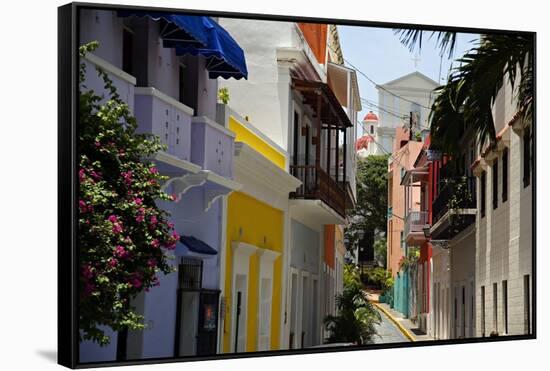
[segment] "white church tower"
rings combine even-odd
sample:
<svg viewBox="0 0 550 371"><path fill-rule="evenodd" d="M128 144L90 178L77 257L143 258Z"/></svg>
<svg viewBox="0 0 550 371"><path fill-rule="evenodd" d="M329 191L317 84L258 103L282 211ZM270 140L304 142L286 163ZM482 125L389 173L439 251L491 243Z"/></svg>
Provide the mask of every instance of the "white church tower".
<svg viewBox="0 0 550 371"><path fill-rule="evenodd" d="M411 111L417 118L417 127L413 128L415 133L425 133L429 132L429 118L430 108L433 104L434 96L433 90L439 86L438 83L420 72L416 71L381 85L377 86L379 98L378 103L380 108L379 113L379 121L376 139L378 146L382 147L377 154L392 153L393 149L393 143L395 136L395 128L404 126L409 127L409 119Z"/></svg>
<svg viewBox="0 0 550 371"><path fill-rule="evenodd" d="M359 159L363 159L371 155L378 154L380 151L376 143L377 141L378 121L378 117L373 111L369 111L365 116L362 121L363 132L363 136L359 138L356 142L356 152Z"/></svg>

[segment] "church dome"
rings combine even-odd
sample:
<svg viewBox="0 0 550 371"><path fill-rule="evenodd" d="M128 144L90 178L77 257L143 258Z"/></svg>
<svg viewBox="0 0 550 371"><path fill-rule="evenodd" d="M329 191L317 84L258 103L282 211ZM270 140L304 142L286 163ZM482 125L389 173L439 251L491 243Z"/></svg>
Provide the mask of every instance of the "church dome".
<svg viewBox="0 0 550 371"><path fill-rule="evenodd" d="M365 116L363 120L364 121L378 121L378 117L373 111L369 111Z"/></svg>

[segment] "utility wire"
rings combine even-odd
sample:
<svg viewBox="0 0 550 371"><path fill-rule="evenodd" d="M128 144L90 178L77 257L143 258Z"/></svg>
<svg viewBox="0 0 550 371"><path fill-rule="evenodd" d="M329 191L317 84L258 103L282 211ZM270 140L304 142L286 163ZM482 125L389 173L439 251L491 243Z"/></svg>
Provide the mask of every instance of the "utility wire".
<svg viewBox="0 0 550 371"><path fill-rule="evenodd" d="M381 89L385 91L391 95L400 99L407 102L416 104L421 107L427 109L431 111L431 107L429 107L422 105L417 102L413 101L394 93L389 90L378 84L366 74L358 68L355 65L345 58L344 58L342 54L342 59L351 67L364 77L376 87ZM327 43L327 47L335 53L339 52L335 51L329 43Z"/></svg>

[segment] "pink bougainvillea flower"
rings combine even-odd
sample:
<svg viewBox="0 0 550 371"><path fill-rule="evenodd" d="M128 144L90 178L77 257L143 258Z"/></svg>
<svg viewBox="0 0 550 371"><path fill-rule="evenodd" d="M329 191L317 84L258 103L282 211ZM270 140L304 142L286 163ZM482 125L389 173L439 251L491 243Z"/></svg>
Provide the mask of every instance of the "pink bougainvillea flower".
<svg viewBox="0 0 550 371"><path fill-rule="evenodd" d="M114 254L116 257L123 258L128 258L130 254L123 246L117 245L115 248Z"/></svg>
<svg viewBox="0 0 550 371"><path fill-rule="evenodd" d="M154 239L151 243L151 246L154 248L158 248L160 247L160 243L158 239Z"/></svg>
<svg viewBox="0 0 550 371"><path fill-rule="evenodd" d="M118 217L114 215L110 215L108 218L108 222L109 220L112 224L112 232L116 234L118 234L122 232L123 230L122 226L118 219Z"/></svg>
<svg viewBox="0 0 550 371"><path fill-rule="evenodd" d="M178 241L180 237L178 233L174 231L171 236L167 241L166 244L166 248L170 250L172 250L176 248L177 242Z"/></svg>
<svg viewBox="0 0 550 371"><path fill-rule="evenodd" d="M158 174L159 172L157 168L155 167L151 167L149 170L151 174Z"/></svg>
<svg viewBox="0 0 550 371"><path fill-rule="evenodd" d="M79 181L82 182L85 180L85 170L82 168L80 168L79 171Z"/></svg>
<svg viewBox="0 0 550 371"><path fill-rule="evenodd" d="M147 261L147 263L148 267L153 268L157 266L157 260L153 258L152 258Z"/></svg>
<svg viewBox="0 0 550 371"><path fill-rule="evenodd" d="M119 223L114 223L112 228L112 232L116 234L122 233L123 232L123 228L122 227Z"/></svg>
<svg viewBox="0 0 550 371"><path fill-rule="evenodd" d="M138 289L141 288L142 284L141 280L135 277L131 279L129 283L134 287Z"/></svg>
<svg viewBox="0 0 550 371"><path fill-rule="evenodd" d="M174 223L170 222L168 222L165 224L169 227L167 228L173 229L174 227Z"/></svg>
<svg viewBox="0 0 550 371"><path fill-rule="evenodd" d="M101 148L101 142L99 141L95 141L94 143L95 147L99 148L100 146Z"/></svg>
<svg viewBox="0 0 550 371"><path fill-rule="evenodd" d="M140 223L144 221L144 216L142 215L138 215L135 219L137 223Z"/></svg>
<svg viewBox="0 0 550 371"><path fill-rule="evenodd" d="M126 172L122 172L121 175L124 180L124 181L127 186L131 185L133 177L133 172L130 170Z"/></svg>
<svg viewBox="0 0 550 371"><path fill-rule="evenodd" d="M173 194L170 196L172 201L176 201L177 199L177 195L175 194Z"/></svg>
<svg viewBox="0 0 550 371"><path fill-rule="evenodd" d="M108 261L109 266L113 268L117 266L118 264L118 260L114 258L110 258Z"/></svg>
<svg viewBox="0 0 550 371"><path fill-rule="evenodd" d="M99 180L102 179L102 175L101 172L97 172L93 170L90 173L91 177L95 180Z"/></svg>
<svg viewBox="0 0 550 371"><path fill-rule="evenodd" d="M157 217L156 215L152 215L150 218L150 222L153 227L157 225L158 221Z"/></svg>
<svg viewBox="0 0 550 371"><path fill-rule="evenodd" d="M80 200L79 201L79 209L80 213L86 213L88 210L88 208L85 202L86 201Z"/></svg>
<svg viewBox="0 0 550 371"><path fill-rule="evenodd" d="M137 197L136 196L133 200L133 202L137 205L142 205L143 201L141 198Z"/></svg>

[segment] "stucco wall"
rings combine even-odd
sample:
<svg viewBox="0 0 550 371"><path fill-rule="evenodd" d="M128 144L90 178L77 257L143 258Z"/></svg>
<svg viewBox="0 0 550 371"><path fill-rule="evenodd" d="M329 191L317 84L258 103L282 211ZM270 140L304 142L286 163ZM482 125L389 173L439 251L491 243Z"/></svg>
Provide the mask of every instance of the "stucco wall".
<svg viewBox="0 0 550 371"><path fill-rule="evenodd" d="M227 225L226 265L225 296L226 301L225 324L226 330L223 341L223 353L232 352L231 345L232 311L232 286L232 259L233 253L232 242L244 242L258 247L275 251L281 254L274 262L273 275L271 324L271 336L270 341L272 350L279 349L281 330L280 325L282 289L283 231L284 226L283 217L283 212L240 192L234 192L228 198ZM254 254L250 258L250 262L248 278L248 294L246 351L255 351L257 347L258 313L258 284L259 278L258 274L259 259L258 255Z"/></svg>
<svg viewBox="0 0 550 371"><path fill-rule="evenodd" d="M298 269L307 271L311 273L318 274L319 270L320 254L321 245L320 244L320 233L312 229L297 221L292 219L291 224L291 266Z"/></svg>
<svg viewBox="0 0 550 371"><path fill-rule="evenodd" d="M451 287L451 338L456 338L471 337L475 335L474 329L475 325L475 298L473 290L475 279L475 252L476 248L475 233L475 226L471 225L464 230L452 239L450 243ZM456 301L456 317L454 311L455 299ZM462 289L464 289L464 302L463 304Z"/></svg>
<svg viewBox="0 0 550 371"><path fill-rule="evenodd" d="M220 23L233 37L243 49L246 57L248 72L248 80L220 80L220 86L229 87L230 105L243 116L249 116L251 122L263 133L284 149L288 149L289 122L290 84L288 69L279 68L276 52L279 47L294 47L299 45L299 38L294 22L270 22L250 20L244 21L236 19L221 18Z"/></svg>
<svg viewBox="0 0 550 371"><path fill-rule="evenodd" d="M509 174L508 201L503 203L501 198L502 186L502 154L499 152L499 200L498 209L492 210L492 168L487 166L487 194L486 217L477 219L477 240L476 299L477 303L481 302L481 286L485 286L485 335L488 336L491 331L497 331L501 336L504 332L503 280L507 280L508 292L508 334L513 335L524 334L526 330L524 326L524 276L529 275L529 285L532 290L532 184L525 188L523 184L523 154L522 131L517 132L509 128L510 132L509 157ZM493 283L497 283L497 327L493 325ZM481 305L476 306L477 337L482 335L482 318ZM497 116L502 120L506 119L504 115ZM532 322L532 302L530 316ZM528 296L532 299L532 291Z"/></svg>
<svg viewBox="0 0 550 371"><path fill-rule="evenodd" d="M402 219L405 215L405 187L400 184L402 171L412 168L417 157L422 147L422 142L411 141L400 149L397 144L392 155L393 159L390 168L390 175L388 192L392 194L387 198L391 199L392 213L395 215L388 219L388 224L387 235L389 247L387 253L388 254L387 265L392 272L394 279L399 269L399 260L404 254L404 249L401 248L401 233L404 229L404 223ZM418 189L411 193L410 204L415 206L420 200L420 193ZM396 144L402 138L407 138L403 130L400 128L396 130L397 135Z"/></svg>

